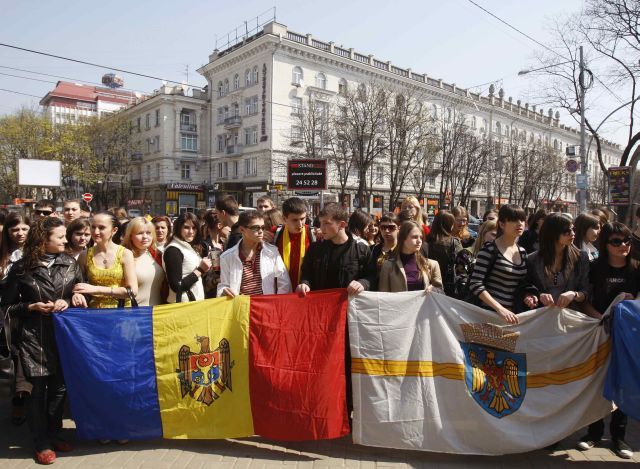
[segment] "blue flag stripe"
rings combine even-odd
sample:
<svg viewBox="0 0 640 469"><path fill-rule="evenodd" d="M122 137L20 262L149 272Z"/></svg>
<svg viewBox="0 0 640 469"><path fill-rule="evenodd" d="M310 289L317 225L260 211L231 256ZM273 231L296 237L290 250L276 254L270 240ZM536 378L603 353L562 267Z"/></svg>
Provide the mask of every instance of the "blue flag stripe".
<svg viewBox="0 0 640 469"><path fill-rule="evenodd" d="M73 309L54 315L55 333L65 380L68 390L72 413L77 426L78 437L85 439L138 439L161 438L162 432L154 361L152 307L142 307L134 309L119 309L97 310Z"/></svg>

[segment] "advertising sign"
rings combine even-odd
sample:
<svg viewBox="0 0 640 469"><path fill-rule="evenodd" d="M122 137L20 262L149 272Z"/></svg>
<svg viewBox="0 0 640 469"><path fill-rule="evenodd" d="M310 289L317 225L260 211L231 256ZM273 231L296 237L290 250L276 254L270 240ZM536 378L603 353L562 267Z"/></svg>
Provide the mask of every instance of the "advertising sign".
<svg viewBox="0 0 640 469"><path fill-rule="evenodd" d="M293 159L287 161L287 189L291 191L299 190L310 191L317 191L327 189L327 164L325 159Z"/></svg>
<svg viewBox="0 0 640 469"><path fill-rule="evenodd" d="M630 205L631 167L626 166L624 167L611 167L608 171L609 193L609 203L612 205Z"/></svg>

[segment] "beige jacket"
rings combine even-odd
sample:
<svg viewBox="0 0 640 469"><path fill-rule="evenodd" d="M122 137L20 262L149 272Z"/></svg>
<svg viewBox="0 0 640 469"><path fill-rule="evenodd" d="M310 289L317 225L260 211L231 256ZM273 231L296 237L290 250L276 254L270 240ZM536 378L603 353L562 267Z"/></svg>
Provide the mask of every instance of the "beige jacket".
<svg viewBox="0 0 640 469"><path fill-rule="evenodd" d="M407 283L406 274L402 262L399 257L393 257L385 261L382 266L379 277L378 291L385 292L400 292L407 291ZM431 259L427 259L428 268L426 272L422 271L422 277L425 283L425 288L430 285L437 288L442 288L442 279L439 265L437 261Z"/></svg>

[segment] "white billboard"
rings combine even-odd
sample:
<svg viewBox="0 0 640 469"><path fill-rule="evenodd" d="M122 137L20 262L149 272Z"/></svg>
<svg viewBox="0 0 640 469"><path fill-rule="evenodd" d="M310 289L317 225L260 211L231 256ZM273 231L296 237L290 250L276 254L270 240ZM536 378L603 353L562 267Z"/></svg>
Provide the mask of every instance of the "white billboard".
<svg viewBox="0 0 640 469"><path fill-rule="evenodd" d="M57 187L61 186L61 162L53 160L18 159L18 185L25 186L50 187Z"/></svg>

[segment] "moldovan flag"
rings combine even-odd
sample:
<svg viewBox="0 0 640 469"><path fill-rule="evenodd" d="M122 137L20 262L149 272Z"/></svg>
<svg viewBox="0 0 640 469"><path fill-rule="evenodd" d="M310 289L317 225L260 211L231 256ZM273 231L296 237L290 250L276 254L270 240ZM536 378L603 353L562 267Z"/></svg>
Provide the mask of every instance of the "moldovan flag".
<svg viewBox="0 0 640 469"><path fill-rule="evenodd" d="M610 352L610 341L599 321L569 309L545 308L518 315L519 325L506 325L494 312L435 293L426 295L422 292L388 293L364 292L350 300L348 320L351 350L354 409L353 430L354 442L362 445L452 453L493 455L524 452L548 446L603 417L611 410L611 403L602 397Z"/></svg>
<svg viewBox="0 0 640 469"><path fill-rule="evenodd" d="M305 299L296 295L243 296L133 309L71 309L55 315L55 332L74 419L79 437L89 439L198 438L207 439L250 436L255 434L277 440L309 440L341 437L349 432L347 415L344 366L347 295L343 289L309 294Z"/></svg>

